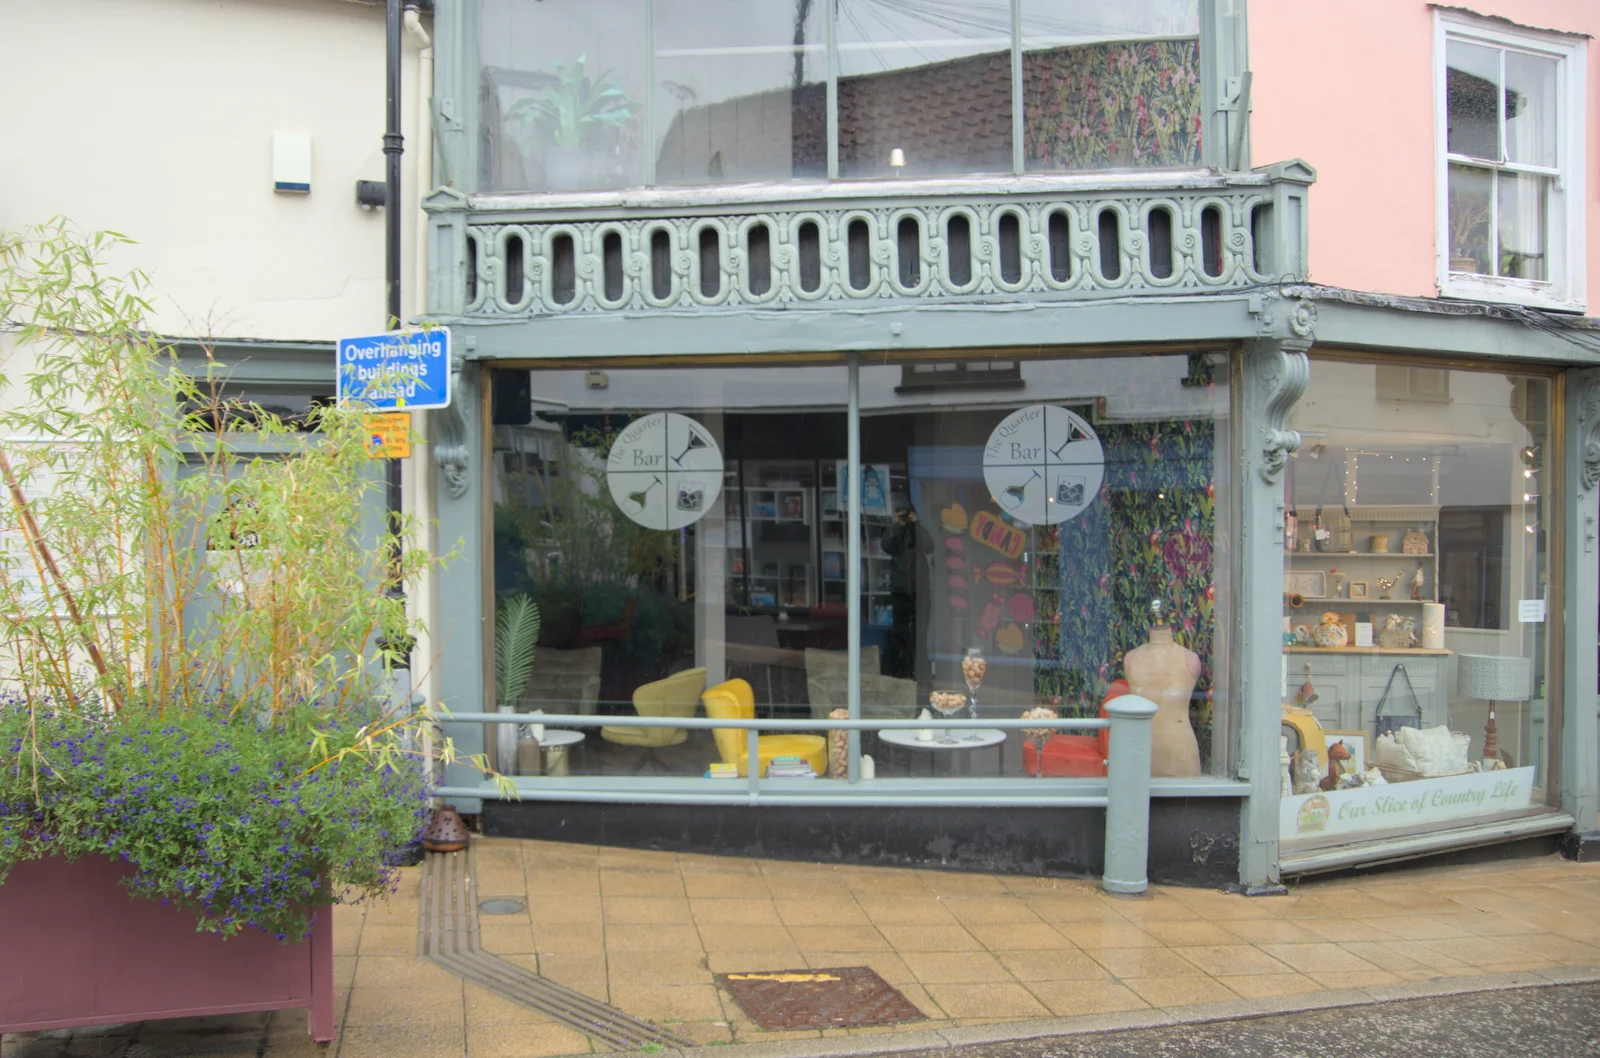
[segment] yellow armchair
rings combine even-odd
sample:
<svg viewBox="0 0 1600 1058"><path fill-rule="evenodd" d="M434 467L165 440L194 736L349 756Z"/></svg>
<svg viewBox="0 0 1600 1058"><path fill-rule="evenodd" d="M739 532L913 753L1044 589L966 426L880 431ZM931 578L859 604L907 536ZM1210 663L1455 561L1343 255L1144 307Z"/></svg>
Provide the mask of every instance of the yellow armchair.
<svg viewBox="0 0 1600 1058"><path fill-rule="evenodd" d="M806 760L821 778L827 775L827 744L824 736L803 734L773 734L758 736L758 774L765 775L773 760L783 757L796 757ZM706 690L702 696L707 716L714 719L753 719L755 715L753 691L744 679L732 679ZM713 729L719 754L723 763L736 766L741 777L749 774L747 733L742 728Z"/></svg>
<svg viewBox="0 0 1600 1058"><path fill-rule="evenodd" d="M691 717L695 715L701 692L705 685L706 669L702 667L687 670L637 688L633 695L633 706L640 717ZM687 730L680 728L616 726L603 726L600 733L603 740L617 744L642 747L651 749L680 744L687 739Z"/></svg>

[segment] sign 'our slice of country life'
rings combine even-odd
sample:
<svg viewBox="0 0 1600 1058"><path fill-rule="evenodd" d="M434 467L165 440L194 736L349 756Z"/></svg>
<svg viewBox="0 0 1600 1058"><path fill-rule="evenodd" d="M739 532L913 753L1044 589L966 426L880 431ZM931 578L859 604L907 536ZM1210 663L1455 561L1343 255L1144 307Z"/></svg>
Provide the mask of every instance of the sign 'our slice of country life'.
<svg viewBox="0 0 1600 1058"><path fill-rule="evenodd" d="M374 411L403 411L447 408L451 399L451 335L447 327L427 327L419 329L343 338L337 342L336 395L340 407L359 407Z"/></svg>

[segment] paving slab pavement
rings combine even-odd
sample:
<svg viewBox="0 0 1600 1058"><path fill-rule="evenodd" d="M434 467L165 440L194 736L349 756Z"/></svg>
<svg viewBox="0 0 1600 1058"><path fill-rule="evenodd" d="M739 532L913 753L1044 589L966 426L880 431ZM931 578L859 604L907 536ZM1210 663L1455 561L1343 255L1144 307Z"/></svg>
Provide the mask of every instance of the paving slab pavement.
<svg viewBox="0 0 1600 1058"><path fill-rule="evenodd" d="M1056 1034L1075 1026L1110 1028L1404 999L1428 993L1600 979L1600 866L1547 858L1408 870L1307 882L1278 897L1157 886L1141 898L1109 897L1090 881L733 858L502 839L478 839L474 852L477 898L522 901L520 913L480 916L484 950L703 1044L797 1055L934 1047ZM332 1058L492 1056L540 1058L608 1049L581 1033L470 984L416 955L420 871L409 868L399 893L378 905L335 909L339 1039L324 1052ZM927 1016L901 1025L788 1032L763 1032L716 982L716 973L870 966ZM169 1053L266 1056L313 1054L300 1012L151 1024L5 1037L4 1058L62 1058L81 1054L152 1058Z"/></svg>

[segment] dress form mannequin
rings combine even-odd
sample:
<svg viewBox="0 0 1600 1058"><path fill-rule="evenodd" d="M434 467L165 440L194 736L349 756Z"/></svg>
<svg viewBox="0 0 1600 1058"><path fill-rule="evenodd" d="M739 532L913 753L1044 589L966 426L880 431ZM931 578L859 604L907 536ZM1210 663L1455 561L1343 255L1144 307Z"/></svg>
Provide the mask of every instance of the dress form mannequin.
<svg viewBox="0 0 1600 1058"><path fill-rule="evenodd" d="M1197 655L1174 641L1170 627L1163 623L1151 627L1148 643L1129 652L1124 659L1124 671L1132 692L1155 703L1160 709L1152 724L1152 775L1156 777L1193 777L1201 774L1198 744L1189 717L1191 694L1201 672L1201 663Z"/></svg>

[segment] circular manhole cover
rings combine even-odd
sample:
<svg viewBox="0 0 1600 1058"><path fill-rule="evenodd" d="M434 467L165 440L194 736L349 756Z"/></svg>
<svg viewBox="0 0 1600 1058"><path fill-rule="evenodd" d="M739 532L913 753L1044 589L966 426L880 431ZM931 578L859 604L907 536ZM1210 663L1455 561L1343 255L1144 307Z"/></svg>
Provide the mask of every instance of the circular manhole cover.
<svg viewBox="0 0 1600 1058"><path fill-rule="evenodd" d="M479 906L482 913L492 915L507 915L518 914L525 910L526 905L522 900L502 898L482 900Z"/></svg>

